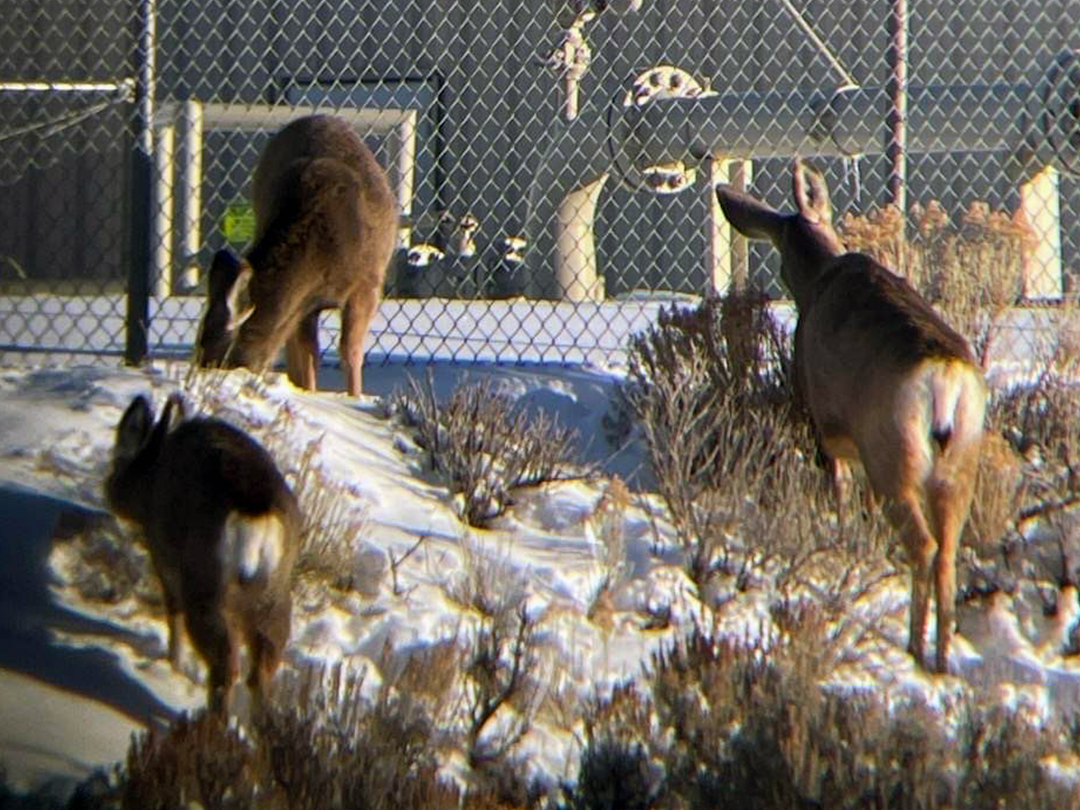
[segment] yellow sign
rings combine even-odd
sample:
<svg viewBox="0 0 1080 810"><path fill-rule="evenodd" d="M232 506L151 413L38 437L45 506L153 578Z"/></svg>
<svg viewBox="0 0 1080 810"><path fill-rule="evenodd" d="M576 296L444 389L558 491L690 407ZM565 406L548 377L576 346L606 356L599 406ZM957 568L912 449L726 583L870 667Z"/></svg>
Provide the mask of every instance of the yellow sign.
<svg viewBox="0 0 1080 810"><path fill-rule="evenodd" d="M255 219L252 205L245 201L241 201L228 204L222 222L222 230L228 243L238 245L245 244L251 241L255 232Z"/></svg>

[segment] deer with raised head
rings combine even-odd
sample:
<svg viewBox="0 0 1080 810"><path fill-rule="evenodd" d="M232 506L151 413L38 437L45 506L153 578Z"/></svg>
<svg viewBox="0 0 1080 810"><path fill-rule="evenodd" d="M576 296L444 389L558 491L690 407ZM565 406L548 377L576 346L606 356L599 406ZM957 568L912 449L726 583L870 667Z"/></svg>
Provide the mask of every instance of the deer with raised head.
<svg viewBox="0 0 1080 810"><path fill-rule="evenodd" d="M246 256L238 259L225 249L215 255L209 273L208 303L197 343L198 358L203 366L226 367L244 366L258 372L267 369L284 345L289 379L299 386L314 391L319 357L318 320L322 309L341 308L341 358L349 394L361 394L364 342L381 297L387 268L398 237L397 203L384 170L354 129L342 119L327 115L313 115L293 120L273 136L259 158L253 178L254 240Z"/></svg>
<svg viewBox="0 0 1080 810"><path fill-rule="evenodd" d="M104 485L107 504L118 517L134 523L143 535L162 588L168 623L170 663L180 670L183 626L209 671L208 704L213 712L228 715L233 684L238 677L240 644L247 646L250 673L247 682L255 707L261 705L289 638L291 617L291 580L301 526L301 513L296 499L268 452L246 433L219 419L184 417L183 401L175 394L167 401L156 425L149 402L140 395L131 402L118 424L111 468Z"/></svg>
<svg viewBox="0 0 1080 810"><path fill-rule="evenodd" d="M715 189L724 215L735 229L749 238L770 240L781 254L781 277L795 300L798 317L794 340L797 385L807 404L822 449L830 462L838 499L842 505L851 462L862 462L874 494L884 502L887 516L900 535L911 566L911 600L908 650L924 668L924 640L931 588L936 600L936 672L947 672L955 612L957 546L970 509L979 458L987 393L983 374L964 338L948 325L908 282L864 254L847 252L833 227L827 183L814 168L796 159L792 172L796 213L781 213L746 193L722 184Z"/></svg>

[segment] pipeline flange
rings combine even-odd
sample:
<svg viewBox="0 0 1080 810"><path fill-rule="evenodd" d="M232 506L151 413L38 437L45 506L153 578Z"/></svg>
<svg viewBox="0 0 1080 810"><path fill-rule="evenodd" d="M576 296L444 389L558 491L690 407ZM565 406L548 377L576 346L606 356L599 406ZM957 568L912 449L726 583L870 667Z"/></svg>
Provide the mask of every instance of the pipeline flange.
<svg viewBox="0 0 1080 810"><path fill-rule="evenodd" d="M660 99L693 98L715 95L707 83L700 82L685 70L671 65L656 65L637 76L625 96L623 103L624 107L641 106ZM696 168L688 167L681 159L642 168L643 188L659 194L671 194L680 192L693 185L696 179Z"/></svg>
<svg viewBox="0 0 1080 810"><path fill-rule="evenodd" d="M1036 154L1045 154L1057 169L1074 177L1080 177L1080 52L1066 51L1057 56L1036 89L1036 97L1042 106L1035 120L1035 129L1044 140L1044 144L1034 144Z"/></svg>

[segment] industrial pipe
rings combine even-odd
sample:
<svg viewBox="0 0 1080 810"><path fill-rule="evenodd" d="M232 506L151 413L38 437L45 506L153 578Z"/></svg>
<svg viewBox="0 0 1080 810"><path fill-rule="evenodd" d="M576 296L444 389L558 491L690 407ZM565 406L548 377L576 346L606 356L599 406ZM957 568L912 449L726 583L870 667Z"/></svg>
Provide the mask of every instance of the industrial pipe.
<svg viewBox="0 0 1080 810"><path fill-rule="evenodd" d="M611 172L617 177L631 176L648 168L678 160L693 165L716 159L746 159L806 155L852 156L885 151L890 140L886 125L893 103L887 87L844 88L831 94L804 91L717 95L655 100L642 105L591 105L554 133L531 187L526 227L530 248L526 258L533 278L541 278L542 269L566 262L548 262L548 252L561 241L557 213L566 195L582 190ZM1011 171L1030 174L1047 165L1072 173L1080 166L1080 58L1074 51L1060 55L1037 85L933 85L908 87L907 148L909 152L1004 151L1013 156ZM596 206L579 207L577 229L592 228ZM560 293L550 285L539 285L533 292L550 298ZM583 260L595 269L595 255Z"/></svg>

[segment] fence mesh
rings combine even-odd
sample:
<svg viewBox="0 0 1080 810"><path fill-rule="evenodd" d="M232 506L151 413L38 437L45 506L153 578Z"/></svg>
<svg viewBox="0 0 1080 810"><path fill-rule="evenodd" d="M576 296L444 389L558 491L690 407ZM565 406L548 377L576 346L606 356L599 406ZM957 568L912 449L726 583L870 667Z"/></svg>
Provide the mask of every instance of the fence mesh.
<svg viewBox="0 0 1080 810"><path fill-rule="evenodd" d="M978 259L954 262L977 288L1012 272L1008 339L1021 348L1037 318L1074 295L1080 264L1080 0L812 0L749 2L626 0L381 0L377 2L174 0L7 0L0 22L0 360L78 355L174 356L191 350L205 298L205 271L216 249L245 250L252 235L251 173L263 145L286 120L317 109L352 120L387 169L401 205L400 243L367 348L373 356L602 363L622 356L629 333L648 325L667 301L748 284L782 297L775 251L731 235L716 207L715 182L742 184L777 207L789 205L791 155L811 156L825 170L848 237L891 258L901 272L941 275L941 254L927 248L933 225ZM1018 246L996 247L1009 222L1025 233ZM335 312L323 316L324 344L332 347L339 327ZM139 157L149 164L149 188L139 182Z"/></svg>

